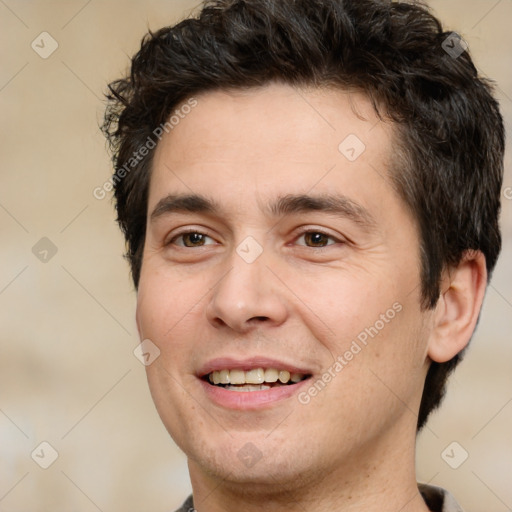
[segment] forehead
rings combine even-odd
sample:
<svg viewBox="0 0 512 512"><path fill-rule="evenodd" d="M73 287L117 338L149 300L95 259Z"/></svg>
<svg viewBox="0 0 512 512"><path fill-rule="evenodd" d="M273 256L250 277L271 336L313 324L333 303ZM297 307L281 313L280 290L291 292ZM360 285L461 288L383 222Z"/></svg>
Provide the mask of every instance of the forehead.
<svg viewBox="0 0 512 512"><path fill-rule="evenodd" d="M375 186L382 187L387 175L388 163L392 156L393 127L378 118L369 100L361 94L332 88L298 89L284 84L270 84L263 87L240 90L206 92L195 97L195 106L180 115L180 120L163 137L155 150L149 200L149 209L165 194L179 192L217 194L246 205L249 197L291 193L304 193L313 189L320 193L328 193L341 188L343 193L350 193L357 183L365 182L368 190Z"/></svg>

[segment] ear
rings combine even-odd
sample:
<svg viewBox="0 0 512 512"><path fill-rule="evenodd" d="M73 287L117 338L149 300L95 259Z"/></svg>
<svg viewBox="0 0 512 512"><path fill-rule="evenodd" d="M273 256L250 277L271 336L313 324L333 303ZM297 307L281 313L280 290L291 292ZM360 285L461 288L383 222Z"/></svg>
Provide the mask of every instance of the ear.
<svg viewBox="0 0 512 512"><path fill-rule="evenodd" d="M439 363L445 362L451 359L465 348L469 342L476 326L483 300L487 283L487 274L485 256L479 251L467 251L457 267L452 267L444 272L441 285L441 293L434 312L434 324L428 345L428 355L430 359Z"/></svg>

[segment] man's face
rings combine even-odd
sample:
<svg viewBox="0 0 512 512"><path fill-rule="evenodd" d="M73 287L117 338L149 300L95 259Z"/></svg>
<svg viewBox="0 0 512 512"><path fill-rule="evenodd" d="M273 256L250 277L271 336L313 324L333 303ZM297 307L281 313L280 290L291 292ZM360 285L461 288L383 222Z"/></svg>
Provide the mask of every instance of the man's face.
<svg viewBox="0 0 512 512"><path fill-rule="evenodd" d="M414 222L391 185L388 164L393 159L392 126L377 119L369 102L362 96L334 90L298 91L290 87L276 84L243 92L210 92L197 97L197 105L156 147L149 197L147 230L138 295L137 318L141 339L148 339L160 349L160 355L147 369L149 385L159 413L170 434L189 457L192 478L205 473L231 481L271 485L336 474L364 468L367 473L381 470L391 452L396 460L413 443L416 420L426 369L426 351L429 329L426 315L420 311L419 239Z"/></svg>

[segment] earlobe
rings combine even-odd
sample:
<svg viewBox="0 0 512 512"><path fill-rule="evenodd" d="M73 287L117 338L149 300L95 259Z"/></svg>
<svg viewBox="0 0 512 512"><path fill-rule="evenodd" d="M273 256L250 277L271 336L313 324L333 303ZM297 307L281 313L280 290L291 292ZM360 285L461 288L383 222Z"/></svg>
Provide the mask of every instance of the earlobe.
<svg viewBox="0 0 512 512"><path fill-rule="evenodd" d="M450 360L467 346L475 328L483 301L487 282L487 272L484 254L479 251L467 251L457 267L451 267L443 277L441 285L441 293L434 314L434 324L428 346L428 355L431 360L441 363Z"/></svg>

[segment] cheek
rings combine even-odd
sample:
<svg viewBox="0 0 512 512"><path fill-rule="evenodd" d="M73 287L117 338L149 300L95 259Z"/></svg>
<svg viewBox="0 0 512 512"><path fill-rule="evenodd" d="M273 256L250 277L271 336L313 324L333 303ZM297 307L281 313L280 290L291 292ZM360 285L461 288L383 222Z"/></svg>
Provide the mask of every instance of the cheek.
<svg viewBox="0 0 512 512"><path fill-rule="evenodd" d="M387 273L381 272L371 273L360 269L354 270L338 269L331 272L318 273L302 281L299 296L303 303L303 317L317 318L318 327L316 334L320 337L318 329L325 330L328 334L327 339L341 350L361 333L378 322L378 331L383 330L381 315L385 315L385 320L394 319L397 305L393 308L394 303L400 302L400 293L395 284L388 278L383 278Z"/></svg>
<svg viewBox="0 0 512 512"><path fill-rule="evenodd" d="M379 378L385 381L394 382L401 389L410 377L410 372L404 372L405 367L421 376L423 372L418 370L424 365L427 333L422 321L423 315L420 309L419 287L411 290L411 280L397 272L389 279L389 273L351 272L337 271L310 280L302 288L301 296L308 307L303 307L302 318L311 317L310 331L327 349L333 359L341 357L344 368L342 373L351 380L370 382ZM339 384L344 379L336 379Z"/></svg>
<svg viewBox="0 0 512 512"><path fill-rule="evenodd" d="M185 344L185 340L179 336L179 332L195 313L201 305L201 298L204 294L203 285L198 279L190 276L186 279L170 278L161 272L148 270L147 272L142 272L138 290L136 318L141 339L150 338L164 353L172 349L173 353L179 351L180 345Z"/></svg>

